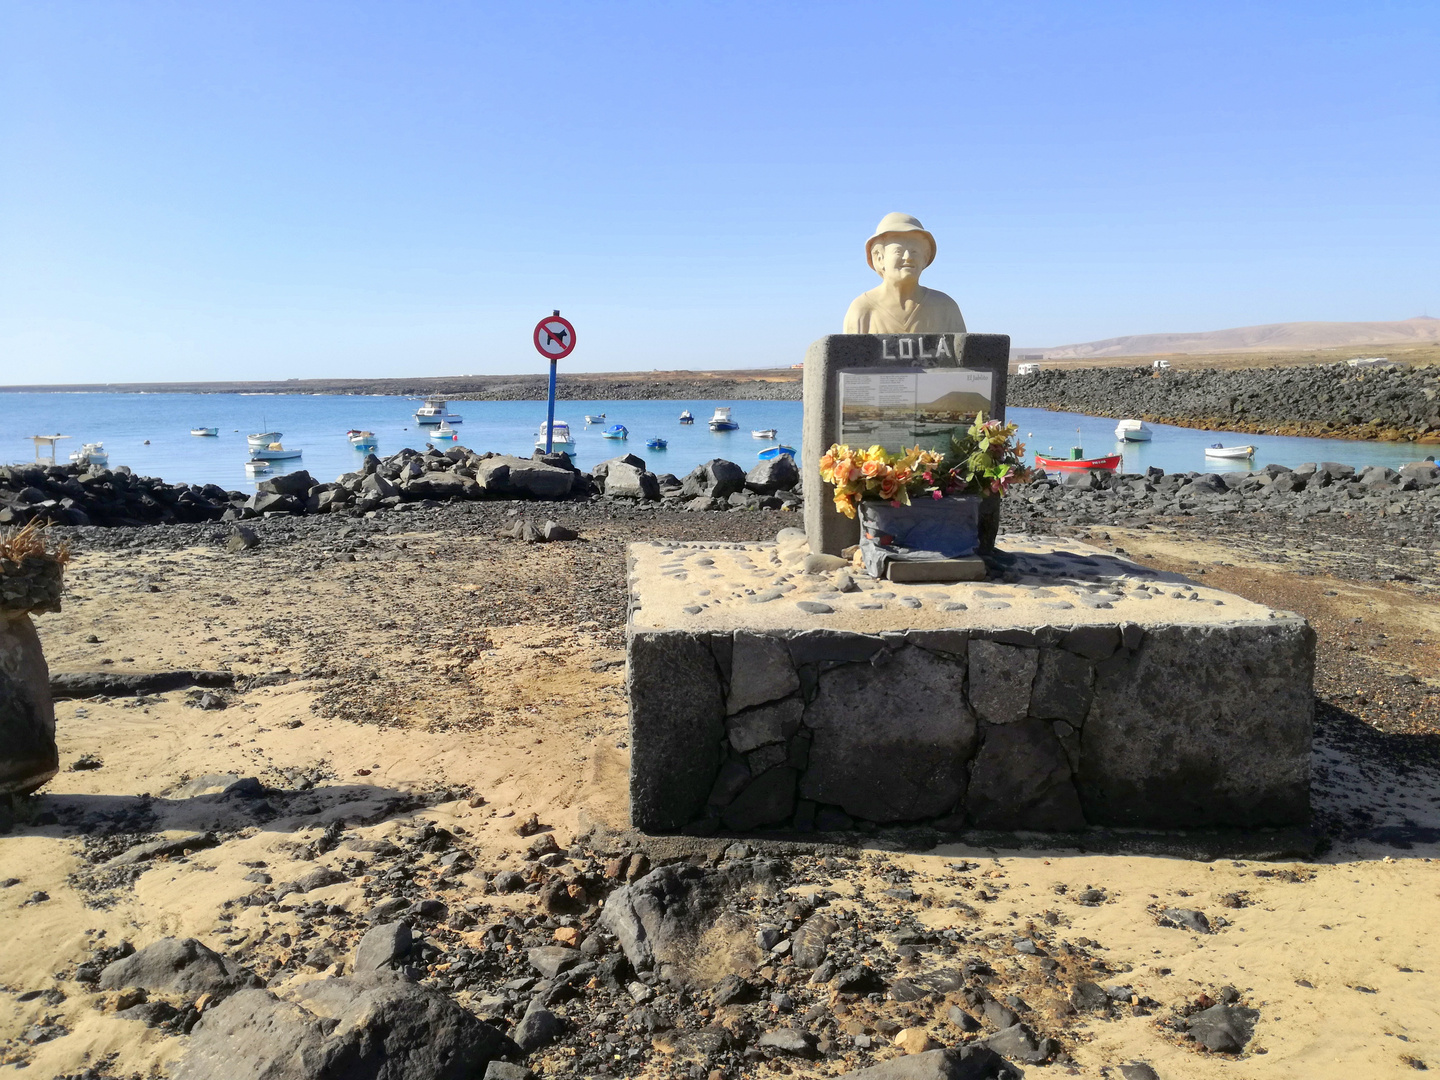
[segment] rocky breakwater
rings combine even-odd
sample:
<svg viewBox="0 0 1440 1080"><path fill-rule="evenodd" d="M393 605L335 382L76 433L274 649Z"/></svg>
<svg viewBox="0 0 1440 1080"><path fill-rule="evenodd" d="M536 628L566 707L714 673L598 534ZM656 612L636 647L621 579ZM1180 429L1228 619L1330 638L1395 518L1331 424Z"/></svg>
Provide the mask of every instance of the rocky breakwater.
<svg viewBox="0 0 1440 1080"><path fill-rule="evenodd" d="M444 451L404 449L386 458L367 456L361 469L324 484L302 470L262 481L254 494L226 490L216 485L169 484L157 478L135 476L128 468L90 469L74 465L0 467L0 526L38 523L74 526L134 526L234 521L277 515L342 513L359 514L416 503L436 504L461 500L541 500L594 499L650 502L698 510L798 508L799 474L790 457L760 463L748 473L735 463L718 458L696 468L684 479L648 471L644 460L630 454L599 464L590 475L577 470L567 454L536 452L531 459L454 448Z"/></svg>
<svg viewBox="0 0 1440 1080"><path fill-rule="evenodd" d="M1111 417L1135 417L1182 426L1271 434L1440 443L1440 376L1434 368L1352 368L1343 363L1310 367L1156 372L1147 367L1050 370L1009 381L1008 405L1072 411Z"/></svg>
<svg viewBox="0 0 1440 1080"><path fill-rule="evenodd" d="M1005 519L1010 528L1056 524L1142 524L1152 519L1214 514L1278 513L1303 520L1318 514L1379 518L1423 532L1431 532L1440 513L1440 468L1432 461L1419 461L1394 469L1371 465L1360 470L1335 462L1303 464L1293 469L1271 464L1257 471L1217 473L1170 473L1152 467L1143 474L1097 474L1083 472L1052 476L1040 473L1032 484L1015 490L1006 501Z"/></svg>

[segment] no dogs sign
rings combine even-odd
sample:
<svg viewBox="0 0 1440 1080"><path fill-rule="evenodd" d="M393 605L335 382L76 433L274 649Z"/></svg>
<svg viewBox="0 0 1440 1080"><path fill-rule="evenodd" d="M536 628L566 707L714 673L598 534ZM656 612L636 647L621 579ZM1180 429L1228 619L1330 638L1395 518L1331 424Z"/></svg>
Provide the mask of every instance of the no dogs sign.
<svg viewBox="0 0 1440 1080"><path fill-rule="evenodd" d="M567 319L560 317L558 311L551 316L544 318L534 327L534 344L541 355L553 360L566 357L573 350L575 343L575 332L573 326Z"/></svg>

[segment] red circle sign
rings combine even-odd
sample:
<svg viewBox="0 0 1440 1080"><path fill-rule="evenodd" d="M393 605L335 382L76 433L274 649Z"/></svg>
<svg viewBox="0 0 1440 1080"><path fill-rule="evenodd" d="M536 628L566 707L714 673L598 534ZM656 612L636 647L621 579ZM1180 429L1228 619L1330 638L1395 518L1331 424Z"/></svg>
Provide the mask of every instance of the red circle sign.
<svg viewBox="0 0 1440 1080"><path fill-rule="evenodd" d="M575 330L570 322L557 314L542 319L535 327L533 337L536 348L544 357L558 359L568 356L575 346Z"/></svg>

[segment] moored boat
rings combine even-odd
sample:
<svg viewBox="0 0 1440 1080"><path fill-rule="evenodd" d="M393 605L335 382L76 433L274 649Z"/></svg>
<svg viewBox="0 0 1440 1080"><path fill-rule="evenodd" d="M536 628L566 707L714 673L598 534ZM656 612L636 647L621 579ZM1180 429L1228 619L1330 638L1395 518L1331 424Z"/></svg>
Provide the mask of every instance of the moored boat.
<svg viewBox="0 0 1440 1080"><path fill-rule="evenodd" d="M247 438L248 446L252 449L263 448L280 441L283 433L276 431L267 431L259 433L252 433Z"/></svg>
<svg viewBox="0 0 1440 1080"><path fill-rule="evenodd" d="M694 423L694 417L690 410L686 409L679 415L679 423L683 425L689 425Z"/></svg>
<svg viewBox="0 0 1440 1080"><path fill-rule="evenodd" d="M1091 458L1083 458L1083 451L1077 447L1071 452L1078 455L1068 459L1051 458L1036 454L1037 467L1047 470L1081 470L1116 471L1122 463L1122 455L1117 454Z"/></svg>
<svg viewBox="0 0 1440 1080"><path fill-rule="evenodd" d="M298 449L286 449L280 442L275 442L263 447L255 447L251 449L252 458L267 461L287 460L296 459L302 457L302 451Z"/></svg>
<svg viewBox="0 0 1440 1080"><path fill-rule="evenodd" d="M348 441L357 448L366 449L374 449L377 445L377 440L374 432L355 429L350 429L347 433Z"/></svg>
<svg viewBox="0 0 1440 1080"><path fill-rule="evenodd" d="M573 446L575 442L567 421L555 420L550 428L552 449ZM546 425L542 422L534 448L541 450L546 450Z"/></svg>
<svg viewBox="0 0 1440 1080"><path fill-rule="evenodd" d="M1253 457L1257 447L1250 445L1226 447L1218 443L1205 448L1203 456L1220 459L1247 459Z"/></svg>
<svg viewBox="0 0 1440 1080"><path fill-rule="evenodd" d="M434 431L427 436L431 441L454 441L458 439L458 431L454 428L446 421L441 421L436 427Z"/></svg>
<svg viewBox="0 0 1440 1080"><path fill-rule="evenodd" d="M596 424L603 423L606 418L606 414L603 413L599 414L587 414L585 417L586 424Z"/></svg>
<svg viewBox="0 0 1440 1080"><path fill-rule="evenodd" d="M218 436L219 427L208 427L198 426L191 429L190 434L193 436L205 437L210 436Z"/></svg>
<svg viewBox="0 0 1440 1080"><path fill-rule="evenodd" d="M69 456L72 463L83 465L102 466L108 464L108 454L105 450L102 443L85 443L79 450L72 452Z"/></svg>
<svg viewBox="0 0 1440 1080"><path fill-rule="evenodd" d="M628 438L628 429L622 424L615 424L606 429L601 436L608 439L613 439L624 440Z"/></svg>
<svg viewBox="0 0 1440 1080"><path fill-rule="evenodd" d="M717 407L709 423L711 431L728 431L738 429L739 424L731 418L731 409L727 407Z"/></svg>
<svg viewBox="0 0 1440 1080"><path fill-rule="evenodd" d="M271 462L263 459L255 458L249 460L245 463L245 467L250 474L253 475L270 471L273 467Z"/></svg>
<svg viewBox="0 0 1440 1080"><path fill-rule="evenodd" d="M652 437L646 441L646 448L652 450L665 450L668 446L668 441L660 437Z"/></svg>
<svg viewBox="0 0 1440 1080"><path fill-rule="evenodd" d="M756 455L758 459L764 461L769 461L782 456L788 456L793 458L796 454L796 448L783 444L765 448Z"/></svg>
<svg viewBox="0 0 1440 1080"><path fill-rule="evenodd" d="M758 439L768 439L772 440L776 438L777 434L777 429L772 428L770 429L758 429L752 430L752 437Z"/></svg>
<svg viewBox="0 0 1440 1080"><path fill-rule="evenodd" d="M1152 431L1143 421L1136 419L1121 419L1115 430L1115 435L1117 439L1128 442L1147 442L1152 440Z"/></svg>
<svg viewBox="0 0 1440 1080"><path fill-rule="evenodd" d="M424 425L438 425L445 424L450 425L461 423L463 418L459 415L447 410L447 399L437 396L427 396L422 406L415 411L414 418L417 424Z"/></svg>

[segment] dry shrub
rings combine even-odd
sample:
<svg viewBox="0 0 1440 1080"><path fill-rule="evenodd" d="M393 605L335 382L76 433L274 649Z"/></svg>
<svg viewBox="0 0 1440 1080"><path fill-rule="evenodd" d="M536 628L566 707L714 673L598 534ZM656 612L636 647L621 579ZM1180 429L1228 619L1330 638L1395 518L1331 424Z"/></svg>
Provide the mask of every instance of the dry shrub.
<svg viewBox="0 0 1440 1080"><path fill-rule="evenodd" d="M38 520L33 520L20 529L0 530L0 558L17 563L32 557L49 557L62 565L69 561L71 553L69 542L62 542L53 548L49 546L46 530Z"/></svg>

